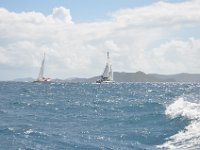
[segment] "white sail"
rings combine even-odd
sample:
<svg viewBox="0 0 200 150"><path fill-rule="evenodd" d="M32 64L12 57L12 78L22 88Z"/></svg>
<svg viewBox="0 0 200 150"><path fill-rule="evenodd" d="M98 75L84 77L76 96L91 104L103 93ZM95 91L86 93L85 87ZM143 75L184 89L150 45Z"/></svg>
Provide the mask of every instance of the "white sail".
<svg viewBox="0 0 200 150"><path fill-rule="evenodd" d="M113 80L113 76L112 67L110 61L109 52L107 52L107 60L105 68L103 73L100 79L95 82L99 83L106 82L106 83L115 82Z"/></svg>
<svg viewBox="0 0 200 150"><path fill-rule="evenodd" d="M39 74L37 79L38 81L42 81L44 77L44 72L45 58L45 52L44 55L41 65Z"/></svg>
<svg viewBox="0 0 200 150"><path fill-rule="evenodd" d="M102 75L104 77L109 77L110 69L109 65L107 64Z"/></svg>
<svg viewBox="0 0 200 150"><path fill-rule="evenodd" d="M111 80L113 80L113 76L112 67L110 64L110 70L108 79Z"/></svg>
<svg viewBox="0 0 200 150"><path fill-rule="evenodd" d="M102 75L104 77L109 78L110 70L110 63L109 56L109 52L107 52L107 59L106 66Z"/></svg>

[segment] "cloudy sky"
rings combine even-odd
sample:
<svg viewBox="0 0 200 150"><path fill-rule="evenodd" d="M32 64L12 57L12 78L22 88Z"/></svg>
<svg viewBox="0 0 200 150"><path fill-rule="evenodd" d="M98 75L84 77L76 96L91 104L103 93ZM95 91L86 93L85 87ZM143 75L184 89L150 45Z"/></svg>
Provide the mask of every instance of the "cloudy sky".
<svg viewBox="0 0 200 150"><path fill-rule="evenodd" d="M30 77L36 78L38 74L43 54L45 51L47 56L45 70L45 75L52 78L89 77L101 74L105 66L106 52L109 50L114 71L125 72L131 72L142 71L149 73L171 74L184 72L191 73L200 73L200 0L165 0L161 1L151 0L102 0L98 1L90 0L30 0L31 1L23 0L0 0L0 80L8 80L17 78Z"/></svg>

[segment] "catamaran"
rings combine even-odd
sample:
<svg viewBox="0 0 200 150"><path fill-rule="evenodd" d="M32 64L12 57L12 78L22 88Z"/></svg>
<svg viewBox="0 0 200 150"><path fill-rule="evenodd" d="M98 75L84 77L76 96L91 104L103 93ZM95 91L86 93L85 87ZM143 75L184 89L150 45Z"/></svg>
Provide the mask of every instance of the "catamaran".
<svg viewBox="0 0 200 150"><path fill-rule="evenodd" d="M45 52L43 58L41 65L38 77L34 82L48 82L52 80L49 78L44 77L44 72L45 58Z"/></svg>
<svg viewBox="0 0 200 150"><path fill-rule="evenodd" d="M96 83L113 83L114 82L113 79L112 64L111 66L109 52L107 52L107 60L105 68L103 74L99 77L101 78L97 80Z"/></svg>

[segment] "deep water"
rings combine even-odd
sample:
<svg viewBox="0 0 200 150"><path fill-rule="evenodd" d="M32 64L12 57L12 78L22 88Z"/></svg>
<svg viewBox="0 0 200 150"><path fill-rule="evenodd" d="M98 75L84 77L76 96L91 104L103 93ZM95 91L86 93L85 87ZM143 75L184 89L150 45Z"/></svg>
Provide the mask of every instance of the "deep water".
<svg viewBox="0 0 200 150"><path fill-rule="evenodd" d="M71 150L138 150L175 149L200 149L200 83L119 83L111 84L69 83L48 83L44 84L38 83L6 82L0 82L0 149L5 150L11 149L16 150L58 150L62 149Z"/></svg>

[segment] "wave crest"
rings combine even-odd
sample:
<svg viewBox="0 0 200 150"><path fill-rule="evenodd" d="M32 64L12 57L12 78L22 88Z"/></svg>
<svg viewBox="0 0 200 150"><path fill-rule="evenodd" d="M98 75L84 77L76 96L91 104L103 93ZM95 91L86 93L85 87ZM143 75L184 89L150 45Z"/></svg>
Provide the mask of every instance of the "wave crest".
<svg viewBox="0 0 200 150"><path fill-rule="evenodd" d="M179 116L188 117L186 118L194 120L199 119L200 119L200 104L188 102L189 101L184 100L184 98L177 98L179 99L175 101L175 102L168 106L165 112L165 114L171 117L171 118L175 118L175 117Z"/></svg>
<svg viewBox="0 0 200 150"><path fill-rule="evenodd" d="M200 104L196 103L194 103L184 100L184 98L178 98L175 102L168 106L165 112L165 114L173 118L180 116L186 117L191 120L191 123L187 126L186 126L184 130L180 131L176 134L168 138L166 142L163 144L158 146L158 148L173 149L196 149L200 148Z"/></svg>

